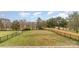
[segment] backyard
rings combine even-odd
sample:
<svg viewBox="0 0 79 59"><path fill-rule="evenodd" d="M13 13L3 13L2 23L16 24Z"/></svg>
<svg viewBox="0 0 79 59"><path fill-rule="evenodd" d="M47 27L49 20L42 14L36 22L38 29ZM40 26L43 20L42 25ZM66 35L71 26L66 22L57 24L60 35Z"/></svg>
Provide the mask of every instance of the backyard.
<svg viewBox="0 0 79 59"><path fill-rule="evenodd" d="M61 13L66 13L66 11L60 11L60 12L58 11L21 11L22 13L22 15L24 15L28 13L31 15L27 15L30 17L20 18L20 16L18 15L20 11L15 12L16 11L4 11L6 12L2 12L7 18L0 17L0 46L5 47L9 46L9 47L13 46L11 47L15 46L13 47L18 46L57 46L55 47L60 46L79 46L79 12L77 11L72 11L72 13L71 14L67 14L68 16L64 18L65 17L59 16L57 16L59 13L63 14ZM35 15L37 15L39 14L43 17L38 17ZM53 13L56 14L56 17L52 17L55 16ZM47 16L47 15L51 13L51 15ZM9 14L8 16L6 15Z"/></svg>
<svg viewBox="0 0 79 59"><path fill-rule="evenodd" d="M79 44L79 42L71 39L69 38L67 38L63 36L61 36L53 32L45 30L33 30L29 31L23 31L25 32L20 35L12 38L8 40L1 43L0 42L0 46L78 46ZM5 33L6 33L6 32L5 31Z"/></svg>

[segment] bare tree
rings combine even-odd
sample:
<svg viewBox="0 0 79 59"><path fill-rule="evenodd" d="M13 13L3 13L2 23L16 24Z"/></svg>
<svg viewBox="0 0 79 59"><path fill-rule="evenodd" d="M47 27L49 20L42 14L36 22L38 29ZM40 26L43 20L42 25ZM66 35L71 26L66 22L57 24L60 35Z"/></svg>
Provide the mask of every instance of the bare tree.
<svg viewBox="0 0 79 59"><path fill-rule="evenodd" d="M27 28L27 24L26 20L20 20L19 22L20 26L20 30L22 30Z"/></svg>
<svg viewBox="0 0 79 59"><path fill-rule="evenodd" d="M72 30L76 31L76 33L78 33L79 27L79 16L78 12L73 12L73 14L70 14L69 17L70 20L69 24L69 28L74 29Z"/></svg>

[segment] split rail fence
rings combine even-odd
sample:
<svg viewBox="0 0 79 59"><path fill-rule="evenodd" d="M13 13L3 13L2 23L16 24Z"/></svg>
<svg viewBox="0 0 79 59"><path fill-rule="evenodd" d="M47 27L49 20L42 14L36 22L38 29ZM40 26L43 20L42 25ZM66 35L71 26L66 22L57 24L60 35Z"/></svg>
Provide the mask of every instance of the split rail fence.
<svg viewBox="0 0 79 59"><path fill-rule="evenodd" d="M0 43L12 38L17 36L23 33L22 31L17 31L13 33L5 36L0 37Z"/></svg>
<svg viewBox="0 0 79 59"><path fill-rule="evenodd" d="M53 29L45 28L45 30L47 30L55 32L55 33L60 35L63 36L67 37L72 39L79 40L79 34L74 33L65 31L63 30Z"/></svg>

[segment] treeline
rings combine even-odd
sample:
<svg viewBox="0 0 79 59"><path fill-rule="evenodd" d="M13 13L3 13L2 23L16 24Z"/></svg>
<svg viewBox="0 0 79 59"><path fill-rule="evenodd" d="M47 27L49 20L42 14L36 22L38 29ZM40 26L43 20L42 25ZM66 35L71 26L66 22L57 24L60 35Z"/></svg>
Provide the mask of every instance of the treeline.
<svg viewBox="0 0 79 59"><path fill-rule="evenodd" d="M25 21L27 20L18 20L10 21L10 19L0 18L0 30L21 30L28 29L29 26L27 22Z"/></svg>
<svg viewBox="0 0 79 59"><path fill-rule="evenodd" d="M54 28L61 29L72 30L76 32L77 34L79 30L79 12L77 11L72 12L71 14L69 14L67 18L58 17L52 18L50 18L45 21L44 21L40 18L37 19L37 27L36 25L37 29L42 29L46 27L49 28Z"/></svg>
<svg viewBox="0 0 79 59"><path fill-rule="evenodd" d="M42 29L46 27L49 28L59 28L57 29L63 28L63 29L67 27L68 22L69 21L61 17L57 17L55 18L51 18L45 21L40 18L37 19L37 29Z"/></svg>

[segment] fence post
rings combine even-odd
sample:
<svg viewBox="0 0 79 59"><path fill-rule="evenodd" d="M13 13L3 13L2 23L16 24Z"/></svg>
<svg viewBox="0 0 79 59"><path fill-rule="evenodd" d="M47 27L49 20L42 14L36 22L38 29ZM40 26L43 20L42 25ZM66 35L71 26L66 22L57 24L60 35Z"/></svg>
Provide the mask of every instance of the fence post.
<svg viewBox="0 0 79 59"><path fill-rule="evenodd" d="M16 35L17 37L17 32L15 33Z"/></svg>
<svg viewBox="0 0 79 59"><path fill-rule="evenodd" d="M1 36L0 38L0 43L1 41Z"/></svg>
<svg viewBox="0 0 79 59"><path fill-rule="evenodd" d="M8 39L8 34L7 36L7 41Z"/></svg>

